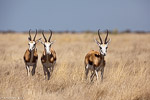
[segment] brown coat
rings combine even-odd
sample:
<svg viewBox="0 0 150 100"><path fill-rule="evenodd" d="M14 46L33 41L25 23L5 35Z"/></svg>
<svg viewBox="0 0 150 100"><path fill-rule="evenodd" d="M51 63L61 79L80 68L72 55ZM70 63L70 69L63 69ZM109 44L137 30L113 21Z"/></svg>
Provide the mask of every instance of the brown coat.
<svg viewBox="0 0 150 100"><path fill-rule="evenodd" d="M41 62L44 63L49 62L50 63L54 63L56 60L56 52L51 48L50 52L51 50L51 54L47 55L46 54L45 49L44 51L41 58Z"/></svg>
<svg viewBox="0 0 150 100"><path fill-rule="evenodd" d="M105 61L103 56L97 51L91 50L93 51L88 52L88 53L85 57L85 62L84 60L86 66L88 63L89 65L93 65L95 67L103 66L104 68L105 64Z"/></svg>
<svg viewBox="0 0 150 100"><path fill-rule="evenodd" d="M38 58L37 49L33 49L35 50L31 52L33 52L33 58L30 56L32 56L30 51L28 50L30 49L27 49L24 55L24 59L25 63L30 63L28 62L32 63L36 63L36 62Z"/></svg>

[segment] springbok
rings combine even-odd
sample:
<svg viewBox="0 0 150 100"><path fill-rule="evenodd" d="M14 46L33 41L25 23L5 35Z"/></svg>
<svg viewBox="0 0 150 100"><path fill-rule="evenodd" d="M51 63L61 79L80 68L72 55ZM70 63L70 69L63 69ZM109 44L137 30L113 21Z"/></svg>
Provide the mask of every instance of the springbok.
<svg viewBox="0 0 150 100"><path fill-rule="evenodd" d="M52 36L52 32L50 29L50 36L48 40L48 42L44 34L44 30L42 33L43 36L45 40L45 42L40 41L42 42L40 43L44 45L44 49L43 53L41 57L41 62L43 66L44 76L46 79L46 74L47 72L48 79L49 81L50 75L53 71L54 67L54 66L56 62L56 54L55 50L52 49L51 46L54 42L52 42L50 41Z"/></svg>
<svg viewBox="0 0 150 100"><path fill-rule="evenodd" d="M27 75L30 76L30 66L33 66L32 71L32 77L35 73L35 71L37 64L38 56L37 52L36 45L39 41L40 39L41 41L41 38L37 40L35 40L37 34L37 30L36 29L36 33L32 41L31 34L30 35L31 28L29 31L29 37L28 38L29 42L28 43L29 47L26 51L23 58L24 58L25 65L27 70Z"/></svg>
<svg viewBox="0 0 150 100"><path fill-rule="evenodd" d="M110 44L111 39L107 40L108 34L108 29L107 31L107 35L106 35L104 43L103 43L102 39L100 35L100 29L98 30L98 34L100 41L99 43L96 39L94 39L97 44L99 47L99 52L97 51L91 50L93 51L88 52L86 56L85 57L85 62L84 60L85 66L85 76L86 74L85 78L87 79L88 74L89 70L91 71L91 75L90 78L92 82L95 75L96 75L98 81L98 72L100 69L101 73L101 79L103 82L103 78L104 68L106 63L104 58L106 55L108 47L109 42Z"/></svg>

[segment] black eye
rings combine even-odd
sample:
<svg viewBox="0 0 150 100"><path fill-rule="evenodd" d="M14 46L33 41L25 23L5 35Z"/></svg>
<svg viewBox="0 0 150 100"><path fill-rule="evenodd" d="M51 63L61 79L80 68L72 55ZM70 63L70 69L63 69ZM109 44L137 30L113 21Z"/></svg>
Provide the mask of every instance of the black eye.
<svg viewBox="0 0 150 100"><path fill-rule="evenodd" d="M102 47L99 48L102 49Z"/></svg>
<svg viewBox="0 0 150 100"><path fill-rule="evenodd" d="M106 49L108 48L107 46Z"/></svg>

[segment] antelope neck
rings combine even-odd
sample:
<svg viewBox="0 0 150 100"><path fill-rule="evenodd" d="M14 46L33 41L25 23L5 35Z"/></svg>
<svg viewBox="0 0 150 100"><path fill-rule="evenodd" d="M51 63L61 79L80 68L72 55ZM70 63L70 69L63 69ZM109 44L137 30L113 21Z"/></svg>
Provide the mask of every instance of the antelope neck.
<svg viewBox="0 0 150 100"><path fill-rule="evenodd" d="M29 49L30 55L30 63L32 63L33 59L33 54L34 56L35 47L34 49L30 51Z"/></svg>
<svg viewBox="0 0 150 100"><path fill-rule="evenodd" d="M100 53L100 57L103 61L104 60L104 56L101 54Z"/></svg>

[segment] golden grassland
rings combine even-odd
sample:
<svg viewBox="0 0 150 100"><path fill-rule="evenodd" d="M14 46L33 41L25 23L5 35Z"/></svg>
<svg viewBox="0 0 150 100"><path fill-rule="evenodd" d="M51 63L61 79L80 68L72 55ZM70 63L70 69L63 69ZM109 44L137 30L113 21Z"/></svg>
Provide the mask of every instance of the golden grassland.
<svg viewBox="0 0 150 100"><path fill-rule="evenodd" d="M43 70L40 59L43 50L43 46L39 43L37 44L38 52L39 57L35 75L28 77L27 76L25 65L23 60L23 56L25 51L28 47L28 34L0 34L0 99L13 99L16 97L21 97L25 100L150 100L150 34L125 34L109 35L112 40L109 46L107 54L105 58L106 62L106 66L104 72L104 78L103 82L95 80L92 84L88 78L87 82L84 78L84 58L87 52L91 50L99 50L97 45L92 38L97 37L97 34L53 34L52 39L57 41L51 46L56 50L57 56L57 62L53 73L50 80L45 80L44 77ZM37 38L43 37L42 35L38 33ZM102 35L103 39L105 36L103 33ZM46 35L48 38L49 34ZM100 77L100 71L99 74Z"/></svg>

